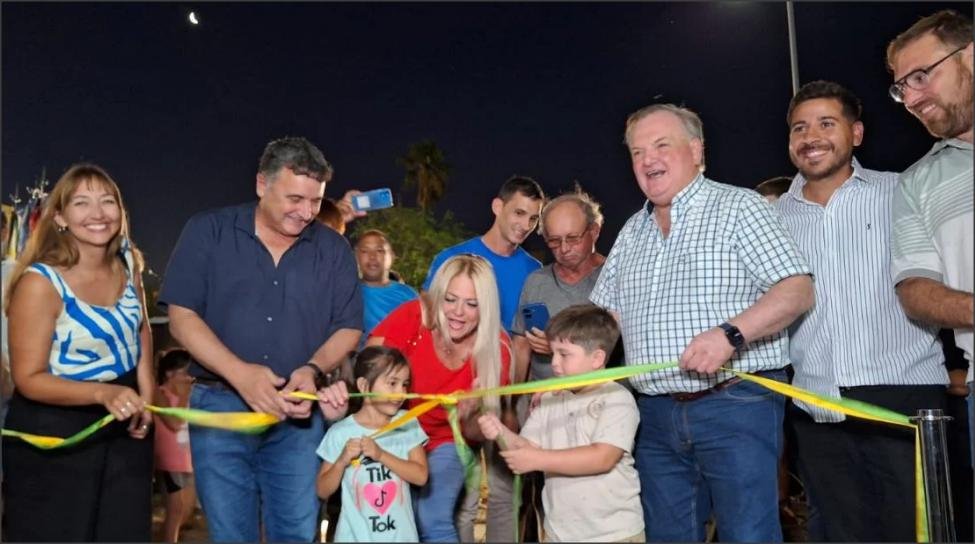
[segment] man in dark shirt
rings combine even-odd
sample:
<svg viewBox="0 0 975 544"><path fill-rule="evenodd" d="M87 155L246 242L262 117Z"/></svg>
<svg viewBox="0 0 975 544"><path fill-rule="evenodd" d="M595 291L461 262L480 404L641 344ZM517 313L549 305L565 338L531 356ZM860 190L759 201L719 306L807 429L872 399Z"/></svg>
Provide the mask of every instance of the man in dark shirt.
<svg viewBox="0 0 975 544"><path fill-rule="evenodd" d="M187 222L171 257L160 297L161 305L167 308L172 336L193 355L192 374L197 378L189 400L193 408L222 412L251 410L270 413L283 420L261 435L248 435L192 426L190 439L197 487L208 522L210 538L215 541L258 541L260 519L267 541L312 541L319 507L314 485L319 462L314 453L324 433L325 422L309 401L299 401L285 395L291 391L315 392L316 380L335 367L356 346L362 327L362 306L354 257L345 239L315 220L333 169L316 147L303 138L285 138L269 142L259 163L256 190L260 201L196 214Z"/></svg>

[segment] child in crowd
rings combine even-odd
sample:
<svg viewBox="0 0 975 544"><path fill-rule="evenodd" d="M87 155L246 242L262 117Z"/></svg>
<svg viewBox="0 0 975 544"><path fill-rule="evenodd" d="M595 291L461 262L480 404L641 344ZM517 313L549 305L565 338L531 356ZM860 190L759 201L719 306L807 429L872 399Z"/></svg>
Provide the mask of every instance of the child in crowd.
<svg viewBox="0 0 975 544"><path fill-rule="evenodd" d="M339 542L418 542L418 535L412 504L410 484L421 486L427 482L428 474L427 458L423 446L428 438L415 419L374 439L370 435L404 413L400 408L404 401L367 397L361 401L361 407L351 415L330 426L317 451L323 462L317 478L317 492L320 498L326 499L342 486L342 506L334 539ZM408 361L397 349L373 345L361 351L356 359L354 370L354 389L360 392L385 393L406 393L409 388L411 373Z"/></svg>
<svg viewBox="0 0 975 544"><path fill-rule="evenodd" d="M632 455L635 434L639 421L638 409L631 393L617 382L546 393L541 398L539 406L532 411L519 435L508 429L493 415L480 416L478 422L485 437L498 442L507 465L517 474L538 471L544 472L543 504L545 513L544 541L592 541L641 542L645 541L639 482ZM550 322L545 332L553 350L552 366L555 376L578 375L603 368L620 334L615 319L605 310L589 304L571 306L558 313Z"/></svg>
<svg viewBox="0 0 975 544"><path fill-rule="evenodd" d="M193 475L187 423L183 420L155 414L154 452L157 481L161 481L166 497L166 511L161 538L163 542L177 542L181 526L191 518L196 505L196 497ZM158 406L187 408L193 378L189 374L190 355L185 349L173 349L163 353L157 364L157 391L153 402Z"/></svg>

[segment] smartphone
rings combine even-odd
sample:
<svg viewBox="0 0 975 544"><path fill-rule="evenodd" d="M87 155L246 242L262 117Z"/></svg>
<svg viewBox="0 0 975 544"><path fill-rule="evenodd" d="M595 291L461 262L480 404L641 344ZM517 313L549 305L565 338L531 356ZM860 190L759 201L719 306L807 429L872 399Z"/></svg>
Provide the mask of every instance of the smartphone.
<svg viewBox="0 0 975 544"><path fill-rule="evenodd" d="M534 328L544 331L550 317L547 307L544 303L532 303L522 306L520 310L522 314L525 331L530 331Z"/></svg>
<svg viewBox="0 0 975 544"><path fill-rule="evenodd" d="M352 196L352 205L355 210L364 212L379 209L389 208L393 206L393 201L391 192L389 188L381 188Z"/></svg>

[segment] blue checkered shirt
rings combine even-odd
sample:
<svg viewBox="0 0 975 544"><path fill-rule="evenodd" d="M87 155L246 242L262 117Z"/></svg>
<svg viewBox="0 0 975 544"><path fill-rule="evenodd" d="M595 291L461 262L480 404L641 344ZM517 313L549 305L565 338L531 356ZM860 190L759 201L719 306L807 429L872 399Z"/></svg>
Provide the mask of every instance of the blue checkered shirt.
<svg viewBox="0 0 975 544"><path fill-rule="evenodd" d="M620 315L627 364L676 362L693 337L738 315L751 306L776 283L790 276L811 274L809 267L773 210L761 195L751 190L718 183L700 175L672 200L670 234L665 238L658 226L649 202L628 220L619 234L590 297L592 302ZM650 395L704 390L732 376L723 371L711 376L674 369L642 374L630 380L638 391ZM784 332L753 340L727 363L736 369L750 372L782 368L787 365L788 339Z"/></svg>

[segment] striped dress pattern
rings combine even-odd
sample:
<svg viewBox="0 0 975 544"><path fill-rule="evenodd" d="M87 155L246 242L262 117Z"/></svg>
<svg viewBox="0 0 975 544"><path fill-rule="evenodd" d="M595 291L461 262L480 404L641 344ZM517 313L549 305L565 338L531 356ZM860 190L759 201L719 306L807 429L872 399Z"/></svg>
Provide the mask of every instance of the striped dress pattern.
<svg viewBox="0 0 975 544"><path fill-rule="evenodd" d="M51 281L63 301L62 310L57 319L49 359L50 372L59 377L80 381L94 381L105 382L113 380L135 368L140 358L142 348L139 336L142 318L142 306L135 287L133 276L134 268L131 253L126 246L121 253L126 265L127 279L123 293L113 306L101 306L90 304L78 298L54 267L41 263L33 263L27 271L41 274Z"/></svg>

